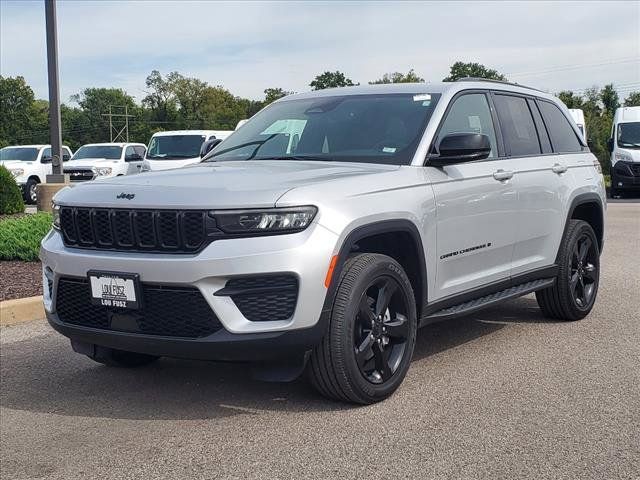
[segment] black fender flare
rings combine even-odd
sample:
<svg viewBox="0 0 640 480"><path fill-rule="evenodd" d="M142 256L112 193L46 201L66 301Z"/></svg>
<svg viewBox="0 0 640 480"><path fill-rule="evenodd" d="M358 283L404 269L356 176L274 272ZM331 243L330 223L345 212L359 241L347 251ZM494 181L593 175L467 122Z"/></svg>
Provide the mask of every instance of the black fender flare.
<svg viewBox="0 0 640 480"><path fill-rule="evenodd" d="M599 240L600 253L602 253L604 242L604 209L601 197L597 193L591 192L587 192L576 196L572 201L568 210L564 225L561 241L565 237L569 222L578 206L588 203L596 203L599 207L600 220L601 220L603 226L603 230ZM560 251L558 250L555 263L558 264Z"/></svg>
<svg viewBox="0 0 640 480"><path fill-rule="evenodd" d="M428 289L427 285L428 281L425 256L421 234L415 223L407 219L389 219L365 224L357 227L347 234L339 250L338 256L329 286L328 286L319 322L328 324L328 320L331 313L336 292L345 262L354 249L357 242L367 237L384 233L395 233L399 232L408 233L414 242L419 257L415 260L419 263L420 291L415 292L417 306L418 320L426 305Z"/></svg>

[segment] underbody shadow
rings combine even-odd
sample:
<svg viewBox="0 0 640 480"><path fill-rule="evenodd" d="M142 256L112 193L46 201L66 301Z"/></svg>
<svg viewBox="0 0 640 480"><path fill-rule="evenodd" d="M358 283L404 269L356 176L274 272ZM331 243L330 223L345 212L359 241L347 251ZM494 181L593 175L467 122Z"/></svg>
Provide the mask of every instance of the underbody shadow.
<svg viewBox="0 0 640 480"><path fill-rule="evenodd" d="M71 351L69 341L53 332L51 334L3 344L0 353L1 378L0 405L5 408L63 415L131 419L197 419L218 418L236 415L254 415L266 411L333 411L349 409L353 406L327 400L319 396L304 378L288 383L265 383L252 379L248 365L193 361L164 358L151 365L135 369L121 369L105 367ZM512 316L534 318L529 311L529 302L521 300L472 316L428 326L419 331L414 358L424 360L433 355L464 344L504 328ZM497 322L481 321L489 315Z"/></svg>

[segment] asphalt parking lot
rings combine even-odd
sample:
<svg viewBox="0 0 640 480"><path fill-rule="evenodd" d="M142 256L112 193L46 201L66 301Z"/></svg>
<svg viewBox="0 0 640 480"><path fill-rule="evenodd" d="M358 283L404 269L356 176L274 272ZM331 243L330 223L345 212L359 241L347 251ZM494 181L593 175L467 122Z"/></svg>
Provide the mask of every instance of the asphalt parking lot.
<svg viewBox="0 0 640 480"><path fill-rule="evenodd" d="M288 385L253 382L243 366L166 359L137 371L105 368L71 352L67 340L51 331L43 320L1 330L0 445L0 476L7 479L38 478L181 478L343 478L636 479L640 476L640 203L617 202L610 205L599 298L591 315L578 323L556 323L543 319L531 295L470 317L428 327L419 332L414 362L402 387L391 399L371 407L354 407L322 400L303 380Z"/></svg>

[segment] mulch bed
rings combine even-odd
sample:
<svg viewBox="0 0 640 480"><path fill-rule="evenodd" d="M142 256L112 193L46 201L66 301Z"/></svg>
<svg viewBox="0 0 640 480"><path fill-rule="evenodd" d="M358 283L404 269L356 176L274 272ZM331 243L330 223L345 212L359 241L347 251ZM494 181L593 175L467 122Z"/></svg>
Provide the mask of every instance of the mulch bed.
<svg viewBox="0 0 640 480"><path fill-rule="evenodd" d="M0 261L0 301L12 299L42 295L42 277L41 262L10 261Z"/></svg>

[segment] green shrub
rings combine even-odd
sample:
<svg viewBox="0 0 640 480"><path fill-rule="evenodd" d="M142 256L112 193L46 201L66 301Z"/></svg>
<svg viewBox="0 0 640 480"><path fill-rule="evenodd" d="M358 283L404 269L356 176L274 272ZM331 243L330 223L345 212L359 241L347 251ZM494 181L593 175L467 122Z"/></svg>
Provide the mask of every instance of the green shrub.
<svg viewBox="0 0 640 480"><path fill-rule="evenodd" d="M51 214L42 212L42 213L24 215L18 218L0 220L0 260L16 260L33 261L37 260L41 241L51 228L52 218Z"/></svg>
<svg viewBox="0 0 640 480"><path fill-rule="evenodd" d="M13 176L6 167L0 165L0 214L12 214L24 212L24 204L21 192Z"/></svg>

